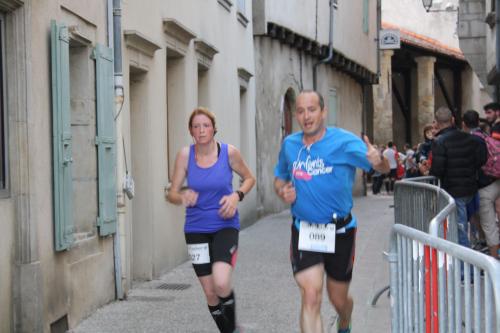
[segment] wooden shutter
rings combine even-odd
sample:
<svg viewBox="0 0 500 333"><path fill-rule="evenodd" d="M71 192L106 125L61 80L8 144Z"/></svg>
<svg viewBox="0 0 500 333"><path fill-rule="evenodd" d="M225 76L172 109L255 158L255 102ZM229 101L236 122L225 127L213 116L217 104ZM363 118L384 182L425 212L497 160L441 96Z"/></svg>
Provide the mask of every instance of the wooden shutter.
<svg viewBox="0 0 500 333"><path fill-rule="evenodd" d="M97 114L97 133L96 142L98 153L98 185L99 209L97 223L100 235L105 236L116 232L117 211L116 184L116 133L114 117L115 112L114 93L113 49L97 44L94 52L94 56L96 63L96 92Z"/></svg>
<svg viewBox="0 0 500 333"><path fill-rule="evenodd" d="M72 178L72 146L71 123L70 94L69 51L69 39L67 26L51 21L51 28L52 99L53 169L53 186L55 247L56 251L68 249L73 242L73 237L74 229L72 201L73 197Z"/></svg>

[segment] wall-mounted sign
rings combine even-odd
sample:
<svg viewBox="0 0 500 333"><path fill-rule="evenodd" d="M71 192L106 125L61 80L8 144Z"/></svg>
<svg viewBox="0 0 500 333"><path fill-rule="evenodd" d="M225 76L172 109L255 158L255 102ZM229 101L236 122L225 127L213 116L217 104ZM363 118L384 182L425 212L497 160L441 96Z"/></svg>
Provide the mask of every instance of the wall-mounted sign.
<svg viewBox="0 0 500 333"><path fill-rule="evenodd" d="M382 49L399 49L400 47L400 31L396 29L383 29L385 30L380 30L379 43L379 48Z"/></svg>

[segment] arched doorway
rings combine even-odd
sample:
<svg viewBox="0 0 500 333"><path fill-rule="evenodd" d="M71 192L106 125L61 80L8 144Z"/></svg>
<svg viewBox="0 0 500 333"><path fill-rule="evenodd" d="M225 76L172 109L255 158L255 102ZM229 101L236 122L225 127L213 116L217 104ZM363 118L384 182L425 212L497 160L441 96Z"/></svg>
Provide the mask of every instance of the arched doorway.
<svg viewBox="0 0 500 333"><path fill-rule="evenodd" d="M295 100L296 96L294 91L292 88L288 88L285 94L282 98L280 112L282 117L281 122L281 131L282 135L281 138L282 140L288 135L297 130L297 126L294 122L293 116L293 112L295 108Z"/></svg>

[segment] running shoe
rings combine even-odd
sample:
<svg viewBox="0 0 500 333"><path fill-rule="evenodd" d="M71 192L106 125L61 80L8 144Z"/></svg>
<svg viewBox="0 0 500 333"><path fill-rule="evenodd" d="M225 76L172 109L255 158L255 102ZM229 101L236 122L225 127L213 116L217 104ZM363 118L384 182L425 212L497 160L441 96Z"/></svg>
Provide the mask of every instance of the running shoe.
<svg viewBox="0 0 500 333"><path fill-rule="evenodd" d="M351 327L352 329L351 323L349 323L349 327L347 328L342 328L344 329L339 328L339 325L340 321L341 320L337 319L337 332L340 333L351 333Z"/></svg>

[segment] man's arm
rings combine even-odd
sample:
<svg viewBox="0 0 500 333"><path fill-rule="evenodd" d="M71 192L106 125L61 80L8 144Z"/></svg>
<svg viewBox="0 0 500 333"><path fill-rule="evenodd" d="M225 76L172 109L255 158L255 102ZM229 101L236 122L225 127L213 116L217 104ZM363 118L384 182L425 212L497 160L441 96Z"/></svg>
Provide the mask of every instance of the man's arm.
<svg viewBox="0 0 500 333"><path fill-rule="evenodd" d="M443 177L446 171L446 150L444 145L439 143L435 140L432 145L431 151L432 155L432 161L430 169L430 174L439 178Z"/></svg>
<svg viewBox="0 0 500 333"><path fill-rule="evenodd" d="M389 163L386 157L380 154L378 150L375 148L373 146L370 142L366 134L363 138L365 143L367 147L367 158L371 165L374 170L379 172L383 174L389 173L390 172L390 168Z"/></svg>

